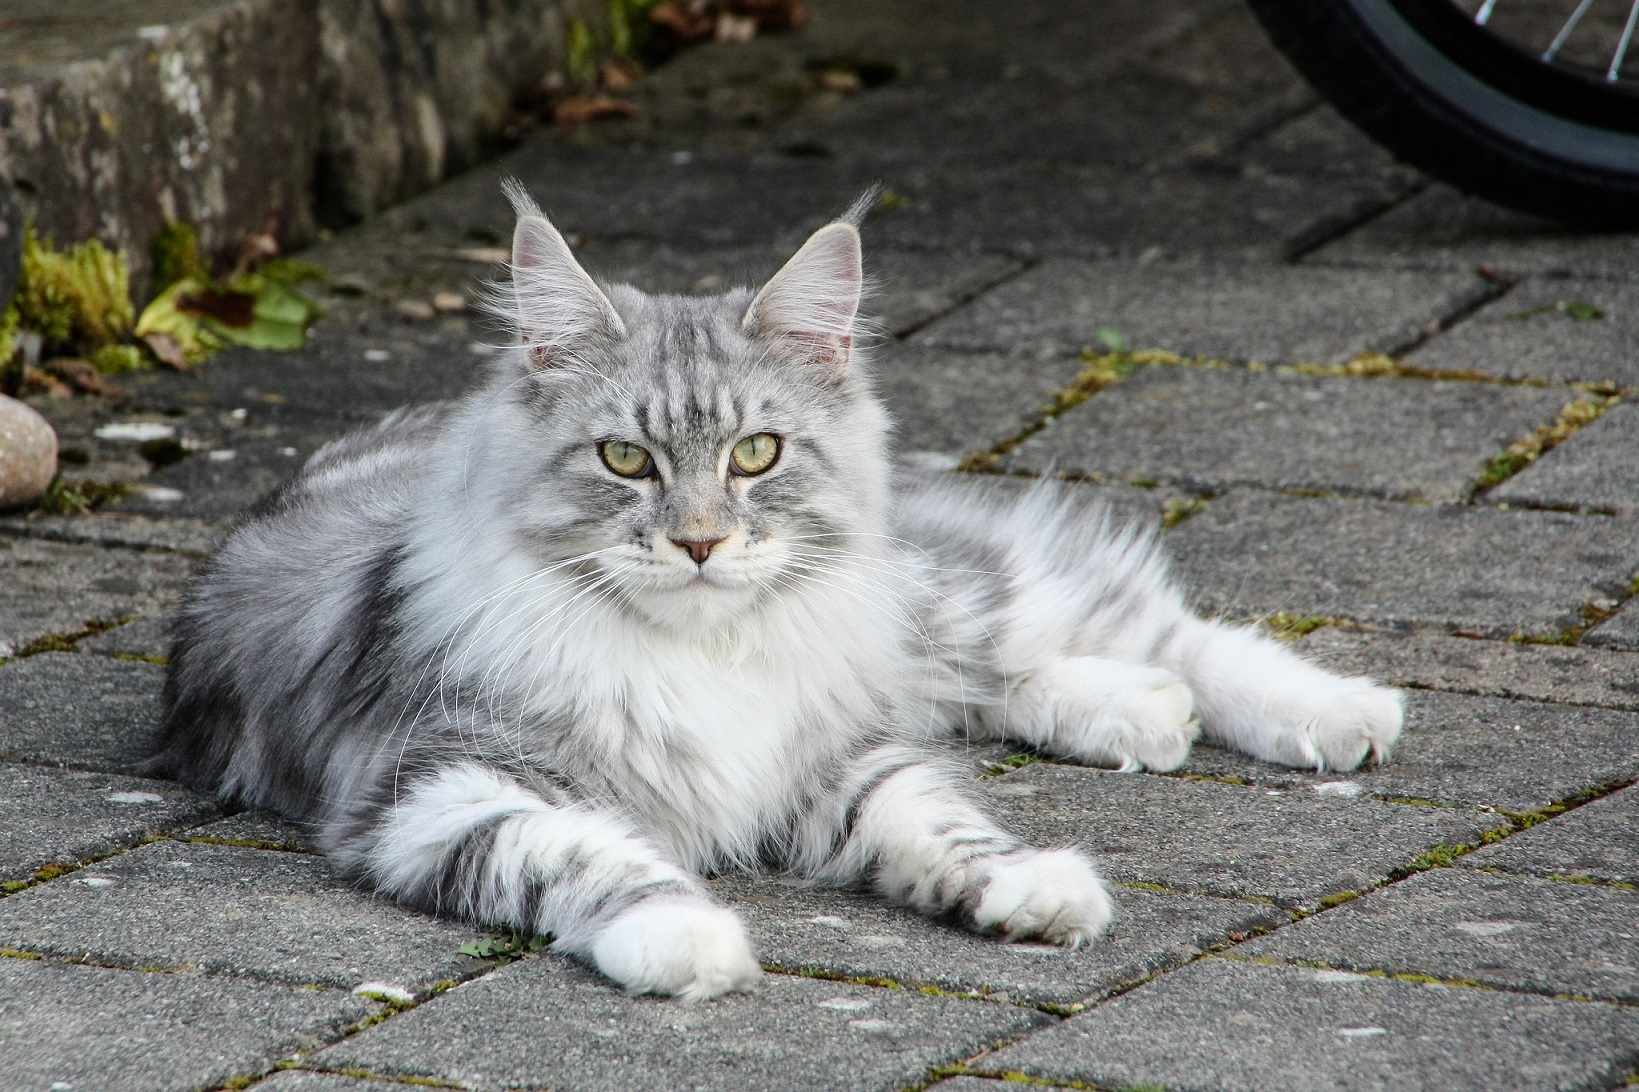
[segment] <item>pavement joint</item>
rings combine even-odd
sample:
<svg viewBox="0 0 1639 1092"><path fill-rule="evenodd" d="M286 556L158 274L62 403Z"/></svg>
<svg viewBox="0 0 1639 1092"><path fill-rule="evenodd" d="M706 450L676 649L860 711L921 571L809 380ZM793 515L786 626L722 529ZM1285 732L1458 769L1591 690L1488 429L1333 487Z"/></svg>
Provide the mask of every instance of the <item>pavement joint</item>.
<svg viewBox="0 0 1639 1092"><path fill-rule="evenodd" d="M0 883L0 900L118 856L147 844L167 840L165 835L151 835L98 856L73 861L49 862L41 866L27 879ZM57 768L53 765L45 763L9 762L8 765L27 766L36 766L40 768Z"/></svg>

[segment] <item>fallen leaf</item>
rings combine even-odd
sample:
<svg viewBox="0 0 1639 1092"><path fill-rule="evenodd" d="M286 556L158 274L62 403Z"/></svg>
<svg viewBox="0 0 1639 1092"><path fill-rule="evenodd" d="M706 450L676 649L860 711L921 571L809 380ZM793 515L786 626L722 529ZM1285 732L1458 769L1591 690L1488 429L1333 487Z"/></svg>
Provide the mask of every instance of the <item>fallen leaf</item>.
<svg viewBox="0 0 1639 1092"><path fill-rule="evenodd" d="M612 58L602 62L598 67L599 81L602 87L611 92L622 92L634 86L641 76L643 70L636 63L624 58Z"/></svg>
<svg viewBox="0 0 1639 1092"><path fill-rule="evenodd" d="M601 94L585 96L573 96L560 101L553 108L553 121L560 123L578 123L608 116L620 116L635 117L641 114L641 109L632 103Z"/></svg>
<svg viewBox="0 0 1639 1092"><path fill-rule="evenodd" d="M65 381L83 393L123 400L129 398L130 392L119 385L103 378L91 361L85 359L60 357L44 361L40 366L42 370Z"/></svg>
<svg viewBox="0 0 1639 1092"><path fill-rule="evenodd" d="M145 335L141 339L160 362L178 371L188 372L193 370L193 366L187 359L176 339L168 334L155 332Z"/></svg>
<svg viewBox="0 0 1639 1092"><path fill-rule="evenodd" d="M175 301L175 308L183 314L198 318L209 318L229 327L248 327L253 322L256 300L248 293L233 291L222 291L215 288L208 287L179 295Z"/></svg>

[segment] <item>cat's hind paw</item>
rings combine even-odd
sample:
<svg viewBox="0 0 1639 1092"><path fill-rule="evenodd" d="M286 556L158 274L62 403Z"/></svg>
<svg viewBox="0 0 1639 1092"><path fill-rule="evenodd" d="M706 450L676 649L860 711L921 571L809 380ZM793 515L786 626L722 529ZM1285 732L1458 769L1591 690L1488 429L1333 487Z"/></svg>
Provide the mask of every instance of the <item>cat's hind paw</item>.
<svg viewBox="0 0 1639 1092"><path fill-rule="evenodd" d="M1113 906L1105 887L1091 863L1074 850L1030 850L1001 859L993 869L972 918L979 931L997 934L1011 941L1038 939L1075 948L1100 936L1114 915Z"/></svg>
<svg viewBox="0 0 1639 1092"><path fill-rule="evenodd" d="M739 918L732 911L703 901L655 898L644 902L615 918L603 930L592 947L592 957L599 971L632 992L675 996L686 1002L701 1001L733 991L747 991L762 974Z"/></svg>
<svg viewBox="0 0 1639 1092"><path fill-rule="evenodd" d="M1399 692L1380 685L1365 677L1334 678L1326 694L1319 696L1307 719L1304 733L1314 752L1317 768L1338 771L1352 770L1369 756L1375 761L1386 759L1400 736L1404 721L1403 699Z"/></svg>

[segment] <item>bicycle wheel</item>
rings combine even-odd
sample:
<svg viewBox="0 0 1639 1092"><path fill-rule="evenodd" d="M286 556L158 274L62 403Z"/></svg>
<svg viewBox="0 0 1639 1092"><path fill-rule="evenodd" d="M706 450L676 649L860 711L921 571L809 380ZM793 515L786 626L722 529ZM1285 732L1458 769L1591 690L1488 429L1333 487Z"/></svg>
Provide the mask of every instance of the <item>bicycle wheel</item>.
<svg viewBox="0 0 1639 1092"><path fill-rule="evenodd" d="M1248 0L1272 40L1317 90L1362 130L1404 160L1471 193L1520 209L1583 226L1615 228L1639 225L1639 0Z"/></svg>

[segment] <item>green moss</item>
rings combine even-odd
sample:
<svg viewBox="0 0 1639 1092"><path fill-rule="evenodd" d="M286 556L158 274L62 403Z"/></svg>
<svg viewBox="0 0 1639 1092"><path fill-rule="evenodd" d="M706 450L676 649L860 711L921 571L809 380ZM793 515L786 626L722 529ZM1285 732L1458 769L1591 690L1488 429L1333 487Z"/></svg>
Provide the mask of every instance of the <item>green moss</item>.
<svg viewBox="0 0 1639 1092"><path fill-rule="evenodd" d="M47 352L87 353L116 342L130 332L135 317L129 289L129 271L122 255L109 250L94 238L62 252L39 239L32 225L26 225L19 278L13 298L21 328L40 334Z"/></svg>
<svg viewBox="0 0 1639 1092"><path fill-rule="evenodd" d="M87 479L71 484L66 483L60 474L55 477L45 493L36 503L35 507L50 514L63 515L88 514L97 506L123 497L129 492L130 486L124 483L103 483Z"/></svg>
<svg viewBox="0 0 1639 1092"><path fill-rule="evenodd" d="M1361 897L1359 893L1354 891L1344 891L1328 895L1322 898L1319 905L1324 909L1329 909Z"/></svg>
<svg viewBox="0 0 1639 1092"><path fill-rule="evenodd" d="M985 771L985 776L1000 776L1026 766L1040 763L1045 761L1036 754L1027 752L1019 752L999 762L991 764Z"/></svg>
<svg viewBox="0 0 1639 1092"><path fill-rule="evenodd" d="M210 269L200 256L197 232L191 225L183 222L167 222L150 244L150 254L156 294L182 280L190 278L210 280Z"/></svg>
<svg viewBox="0 0 1639 1092"><path fill-rule="evenodd" d="M0 957L34 961L42 959L41 954L5 947L0 947Z"/></svg>
<svg viewBox="0 0 1639 1092"><path fill-rule="evenodd" d="M1202 497L1192 497L1190 498L1169 498L1163 505L1162 527L1169 530L1206 508L1210 500Z"/></svg>
<svg viewBox="0 0 1639 1092"><path fill-rule="evenodd" d="M576 83L589 86L595 82L597 76L598 52L595 39L587 22L579 17L570 17L566 27L565 62L569 77Z"/></svg>
<svg viewBox="0 0 1639 1092"><path fill-rule="evenodd" d="M1537 427L1532 433L1516 441L1489 460L1476 485L1476 493L1483 493L1515 475L1542 455L1562 443L1601 415L1616 399L1595 397L1577 397L1562 407L1554 421Z"/></svg>
<svg viewBox="0 0 1639 1092"><path fill-rule="evenodd" d="M1301 615L1282 611L1278 611L1255 620L1267 629L1276 639L1288 642L1294 642L1321 628L1338 625L1338 620L1330 616L1314 615Z"/></svg>

